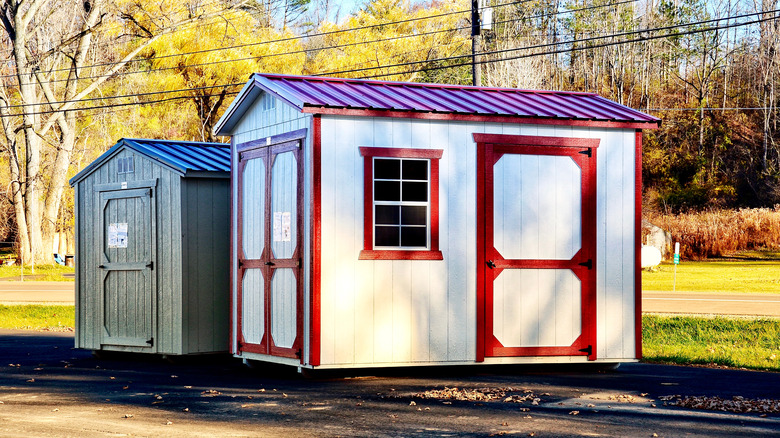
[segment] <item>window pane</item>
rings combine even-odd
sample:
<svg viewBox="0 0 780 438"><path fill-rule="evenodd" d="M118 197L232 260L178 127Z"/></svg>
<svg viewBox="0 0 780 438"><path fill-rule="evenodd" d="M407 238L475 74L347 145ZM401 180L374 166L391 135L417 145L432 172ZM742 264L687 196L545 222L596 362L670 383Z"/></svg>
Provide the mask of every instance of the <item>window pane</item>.
<svg viewBox="0 0 780 438"><path fill-rule="evenodd" d="M375 181L374 186L374 199L378 201L400 201L400 182L396 181Z"/></svg>
<svg viewBox="0 0 780 438"><path fill-rule="evenodd" d="M399 225L399 206L388 206L378 205L375 209L375 224L380 224Z"/></svg>
<svg viewBox="0 0 780 438"><path fill-rule="evenodd" d="M428 160L403 160L403 179L424 180L428 180Z"/></svg>
<svg viewBox="0 0 780 438"><path fill-rule="evenodd" d="M379 226L375 226L375 246L399 246L399 227Z"/></svg>
<svg viewBox="0 0 780 438"><path fill-rule="evenodd" d="M428 201L428 182L409 182L403 181L403 201L426 202Z"/></svg>
<svg viewBox="0 0 780 438"><path fill-rule="evenodd" d="M400 179L400 160L396 159L374 159L374 179Z"/></svg>
<svg viewBox="0 0 780 438"><path fill-rule="evenodd" d="M401 209L401 225L427 225L427 206L402 206Z"/></svg>
<svg viewBox="0 0 780 438"><path fill-rule="evenodd" d="M401 246L410 247L423 247L427 246L427 227L402 227L401 240Z"/></svg>

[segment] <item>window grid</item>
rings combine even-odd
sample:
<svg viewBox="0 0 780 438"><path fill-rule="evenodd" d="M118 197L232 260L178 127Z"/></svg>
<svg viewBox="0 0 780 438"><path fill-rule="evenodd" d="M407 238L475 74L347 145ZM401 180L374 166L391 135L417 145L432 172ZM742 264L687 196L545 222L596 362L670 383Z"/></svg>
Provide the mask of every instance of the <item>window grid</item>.
<svg viewBox="0 0 780 438"><path fill-rule="evenodd" d="M373 207L374 248L379 250L388 249L404 249L425 250L430 249L430 183L429 179L430 173L430 160L422 159L411 159L379 157L374 157L372 161L373 167L374 198ZM399 183L398 200L377 200L376 182ZM375 177L378 173L376 167L377 161L394 161L399 163L399 173L398 178L387 178ZM424 224L404 224L404 207L425 207ZM415 228L424 230L425 242L421 245L404 245L404 228L408 229ZM397 223L393 224L378 221L377 207L398 207L398 216ZM410 177L406 178L403 171L405 164L410 162L425 163L425 179ZM398 245L384 245L376 239L380 234L380 229L398 229ZM425 201L406 200L405 191L413 191L412 186L404 183L420 183L425 184Z"/></svg>

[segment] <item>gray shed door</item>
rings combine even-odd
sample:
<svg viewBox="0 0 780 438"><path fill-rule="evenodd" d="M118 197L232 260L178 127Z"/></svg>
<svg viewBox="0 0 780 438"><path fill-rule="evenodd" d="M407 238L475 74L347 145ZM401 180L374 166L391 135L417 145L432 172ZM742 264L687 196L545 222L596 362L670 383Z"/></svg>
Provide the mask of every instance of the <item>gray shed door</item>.
<svg viewBox="0 0 780 438"><path fill-rule="evenodd" d="M156 241L155 209L153 200L155 187L139 188L100 192L101 212L100 237L102 248L100 257L102 312L102 332L101 345L136 347L142 347L152 352L156 351L154 340L156 321L156 283L153 275Z"/></svg>

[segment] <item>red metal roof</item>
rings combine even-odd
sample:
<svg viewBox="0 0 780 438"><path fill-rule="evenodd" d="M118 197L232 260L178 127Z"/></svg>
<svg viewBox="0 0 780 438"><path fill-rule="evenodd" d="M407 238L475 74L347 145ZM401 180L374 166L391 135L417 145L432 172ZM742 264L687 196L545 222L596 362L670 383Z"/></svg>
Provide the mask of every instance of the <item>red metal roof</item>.
<svg viewBox="0 0 780 438"><path fill-rule="evenodd" d="M403 117L468 120L553 124L562 123L635 128L657 128L660 124L660 119L606 99L594 93L528 90L435 84L380 81L352 79L264 74L254 74L219 121L214 131L219 135L227 135L262 92L269 92L302 112L317 113Z"/></svg>
<svg viewBox="0 0 780 438"><path fill-rule="evenodd" d="M594 93L528 90L433 84L378 81L320 77L291 76L268 74L256 74L253 78L259 86L278 95L302 110L307 107L384 110L543 118L629 122L660 123L659 119L604 98Z"/></svg>

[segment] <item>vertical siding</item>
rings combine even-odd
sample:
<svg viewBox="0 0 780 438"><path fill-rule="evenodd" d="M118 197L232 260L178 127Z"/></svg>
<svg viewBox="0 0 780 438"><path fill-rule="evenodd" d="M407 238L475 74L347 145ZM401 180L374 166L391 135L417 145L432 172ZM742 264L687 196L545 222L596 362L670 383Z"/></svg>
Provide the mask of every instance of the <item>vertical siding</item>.
<svg viewBox="0 0 780 438"><path fill-rule="evenodd" d="M184 351L190 353L225 351L228 345L229 279L229 180L212 178L189 178L183 180L182 189L183 259L183 302L185 319L189 322L182 327Z"/></svg>
<svg viewBox="0 0 780 438"><path fill-rule="evenodd" d="M474 360L476 340L476 191L476 148L471 135L476 132L529 135L601 138L598 154L597 300L598 354L600 358L633 358L633 177L633 131L541 125L522 125L322 116L322 364L363 365L397 362L458 362ZM358 260L362 244L363 216L363 161L358 152L359 146L444 149L440 165L440 248L445 258L441 261L378 261ZM563 332L556 342L571 336Z"/></svg>

